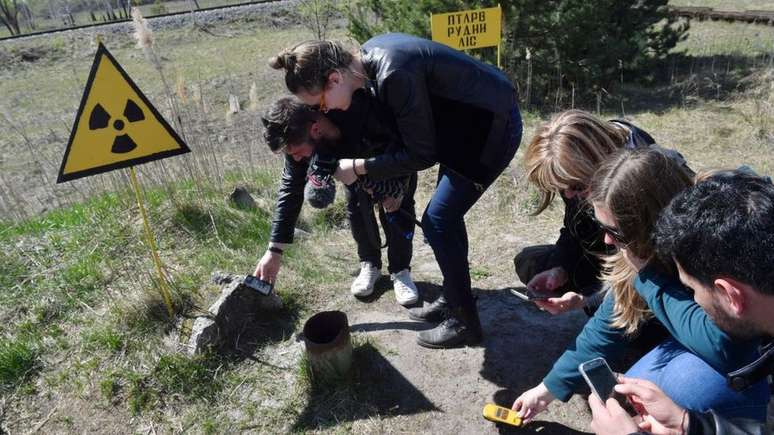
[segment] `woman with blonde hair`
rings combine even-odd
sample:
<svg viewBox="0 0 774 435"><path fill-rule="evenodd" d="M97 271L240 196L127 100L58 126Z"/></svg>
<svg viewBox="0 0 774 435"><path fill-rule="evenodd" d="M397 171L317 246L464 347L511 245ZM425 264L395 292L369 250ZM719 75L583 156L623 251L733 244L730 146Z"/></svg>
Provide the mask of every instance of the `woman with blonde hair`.
<svg viewBox="0 0 774 435"><path fill-rule="evenodd" d="M602 304L580 333L574 345L569 347L556 363L540 385L524 393L512 405L525 419L532 419L555 398L565 401L586 387L578 368L580 363L602 356L614 366L648 319L656 318L672 335L634 365L626 376L644 378L654 382L684 408L697 411L714 410L727 417L765 418L766 384L741 393L733 392L725 383L724 374L743 367L758 357L758 342L749 340L735 340L718 328L682 286L675 292L676 273L672 263L663 263L656 258L651 233L661 210L680 192L692 184L692 175L681 165L656 148L641 148L634 150L620 149L602 163L591 179L588 199L593 207L595 218L604 234L604 242L615 248L615 252L604 259L603 280L609 287ZM647 288L637 288L639 271L646 263L651 271Z"/></svg>
<svg viewBox="0 0 774 435"><path fill-rule="evenodd" d="M527 148L524 159L528 179L537 189L541 199L535 215L545 210L556 196L560 196L565 205L564 224L556 244L527 247L513 259L517 275L529 289L543 293L554 293L555 297L535 302L541 308L555 314L582 307L591 316L602 299L600 276L601 268L600 255L607 253L600 229L586 212L589 208L586 201L592 176L604 159L620 149L656 146L653 138L646 132L627 122L618 120L602 121L586 111L569 110L558 114L538 130ZM683 164L682 156L674 151L668 151Z"/></svg>

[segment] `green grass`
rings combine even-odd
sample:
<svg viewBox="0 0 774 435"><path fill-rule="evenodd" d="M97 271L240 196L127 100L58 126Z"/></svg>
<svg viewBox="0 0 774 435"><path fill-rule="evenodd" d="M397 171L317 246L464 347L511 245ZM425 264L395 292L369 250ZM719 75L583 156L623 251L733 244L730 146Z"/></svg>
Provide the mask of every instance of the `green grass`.
<svg viewBox="0 0 774 435"><path fill-rule="evenodd" d="M177 354L162 356L153 371L151 377L159 387L160 392L167 394L178 394L194 400L212 398L222 387L224 366L227 362L215 356L198 356L192 358Z"/></svg>
<svg viewBox="0 0 774 435"><path fill-rule="evenodd" d="M209 409L224 399L224 390L234 388L245 375L240 356L207 355L191 357L171 351L169 343L177 333L169 318L153 282L155 278L139 215L129 191L103 195L20 222L0 221L0 279L6 291L0 294L2 324L0 346L0 388L27 392L25 396L37 401L36 394L74 394L101 397L116 413L150 416L170 405ZM225 200L225 190L205 183L198 187L185 180L168 188L147 188L147 204L159 249L171 281L174 305L185 316L196 315L217 297L217 289L207 284L213 270L249 273L267 242L271 216L267 209L242 210ZM291 246L286 252L283 270L284 284L277 288L286 308L267 320L280 327L256 342L254 352L287 340L314 298L307 292L310 287L330 286L341 280L341 272L326 264L325 258L306 258ZM273 196L276 189L276 176L267 170L250 174L247 189L259 197ZM322 237L338 224L325 213L307 218L312 237ZM205 412L189 417L202 427L220 420ZM245 177L229 173L225 178L245 184ZM35 385L39 376L44 381L39 392Z"/></svg>
<svg viewBox="0 0 774 435"><path fill-rule="evenodd" d="M709 21L692 21L689 33L689 38L679 43L676 48L677 52L684 52L691 55L708 57L717 56L735 56L740 57L771 56L774 52L774 26L753 25L742 23L714 22ZM723 71L728 66L719 61L717 71ZM743 61L743 58L736 61Z"/></svg>
<svg viewBox="0 0 774 435"><path fill-rule="evenodd" d="M28 340L21 338L12 339L6 338L0 338L0 389L15 386L23 382L32 376L39 366L38 352L35 344Z"/></svg>
<svg viewBox="0 0 774 435"><path fill-rule="evenodd" d="M88 350L89 349L104 350L113 353L118 352L124 348L126 344L125 337L122 333L115 328L106 325L84 332L82 341Z"/></svg>
<svg viewBox="0 0 774 435"><path fill-rule="evenodd" d="M107 374L107 376L100 380L99 385L100 392L103 398L104 398L108 401L112 401L119 392L121 387L120 384L120 377L113 373Z"/></svg>
<svg viewBox="0 0 774 435"><path fill-rule="evenodd" d="M346 216L347 212L347 207L343 192L338 192L336 201L328 207L314 212L311 224L315 229L324 231L343 228L347 224L347 220Z"/></svg>

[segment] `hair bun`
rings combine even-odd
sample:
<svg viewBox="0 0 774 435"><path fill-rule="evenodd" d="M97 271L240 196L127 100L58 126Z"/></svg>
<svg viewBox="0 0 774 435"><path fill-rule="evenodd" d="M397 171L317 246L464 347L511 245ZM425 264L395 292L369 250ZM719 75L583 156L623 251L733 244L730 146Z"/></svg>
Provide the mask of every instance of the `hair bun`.
<svg viewBox="0 0 774 435"><path fill-rule="evenodd" d="M270 58L268 63L271 68L279 70L280 69L284 69L285 66L283 56L281 55L277 55L279 56L274 56Z"/></svg>
<svg viewBox="0 0 774 435"><path fill-rule="evenodd" d="M292 71L295 67L297 60L296 54L292 52L288 51L283 51L283 52L269 59L269 65L274 69L283 69L287 70Z"/></svg>

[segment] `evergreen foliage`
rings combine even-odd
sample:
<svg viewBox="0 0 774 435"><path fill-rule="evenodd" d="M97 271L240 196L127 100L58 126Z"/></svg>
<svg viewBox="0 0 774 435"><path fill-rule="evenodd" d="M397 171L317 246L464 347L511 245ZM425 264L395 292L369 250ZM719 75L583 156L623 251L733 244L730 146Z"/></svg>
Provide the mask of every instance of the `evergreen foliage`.
<svg viewBox="0 0 774 435"><path fill-rule="evenodd" d="M554 103L559 105L572 89L578 97L596 95L622 82L651 77L650 72L687 33L689 23L670 15L666 0L599 0L592 2L584 0L505 0L501 2L504 17L502 57L504 67L519 88L523 99L530 94L531 103ZM352 0L346 10L349 21L348 29L352 36L361 43L374 35L386 32L402 32L430 38L430 14L496 6L490 3L466 0Z"/></svg>

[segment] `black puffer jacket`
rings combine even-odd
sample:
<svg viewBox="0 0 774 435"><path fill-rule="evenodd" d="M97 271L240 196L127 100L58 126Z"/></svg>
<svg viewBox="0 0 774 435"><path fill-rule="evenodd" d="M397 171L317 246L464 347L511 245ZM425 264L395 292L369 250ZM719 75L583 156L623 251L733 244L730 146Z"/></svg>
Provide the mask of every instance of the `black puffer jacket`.
<svg viewBox="0 0 774 435"><path fill-rule="evenodd" d="M509 136L513 110L518 115L515 90L509 79L500 70L444 45L428 40L403 34L385 34L370 39L361 47L361 59L369 79L368 89L393 112L400 134L406 147L398 152L379 155L366 161L367 172L375 178L395 177L426 169L437 163L441 163L462 175L478 183L491 182L490 168L498 168L511 143Z"/></svg>

